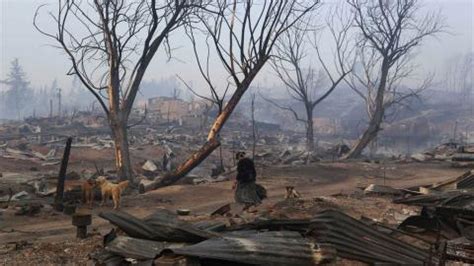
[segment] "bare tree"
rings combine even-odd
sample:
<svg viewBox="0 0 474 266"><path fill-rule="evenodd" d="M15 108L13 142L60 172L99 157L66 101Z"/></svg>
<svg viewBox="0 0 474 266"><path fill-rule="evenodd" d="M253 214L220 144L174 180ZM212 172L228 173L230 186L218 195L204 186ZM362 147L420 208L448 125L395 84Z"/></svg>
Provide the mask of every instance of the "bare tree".
<svg viewBox="0 0 474 266"><path fill-rule="evenodd" d="M328 33L334 41L333 58L334 63L333 70L325 63L318 41L319 36L323 32L316 30L311 30L309 22L299 23L298 27L295 27L287 31L277 43L276 56L272 59L273 64L273 68L279 78L284 84L291 98L302 104L305 111L304 116L301 116L293 106L283 106L266 97L261 96L266 100L281 109L291 112L297 121L304 123L306 130L306 150L311 152L314 148L314 133L313 116L315 107L328 97L343 81L352 69L352 56L354 48L349 44L351 40L349 34L352 22L344 16L342 9L335 9L330 15L327 21L327 25ZM307 62L309 43L314 49L314 53L321 70L317 70L313 67L314 63L310 60ZM307 37L313 32L313 40Z"/></svg>
<svg viewBox="0 0 474 266"><path fill-rule="evenodd" d="M158 49L163 46L170 52L169 34L190 21L190 15L202 5L204 1L194 1L178 0L174 1L140 0L133 1L121 0L90 0L86 1L76 0L58 0L57 11L48 11L49 15L56 27L55 32L50 32L39 26L39 13L44 6L40 6L37 10L34 19L34 25L39 32L55 40L58 48L62 49L68 57L72 66L68 74L77 76L82 83L95 97L107 116L115 144L116 169L121 179L127 178L132 180L132 171L130 159L127 127L128 119L141 83L146 71Z"/></svg>
<svg viewBox="0 0 474 266"><path fill-rule="evenodd" d="M209 96L204 95L197 92L186 82L179 75L177 79L180 79L192 94L210 103L209 108L206 106L204 115L208 116L209 112L213 107L217 107L217 118L221 114L224 107L224 101L229 88L229 85L221 96L216 87L211 85L209 88L211 95ZM203 76L203 66L199 60L196 43L194 37L194 36L189 35L191 40L193 44L194 52L198 60L197 61L198 66ZM222 150L222 146L219 146L219 159L220 163L219 167L219 171L224 171L224 163ZM209 60L206 67L208 73L209 71ZM208 56L209 58L209 53ZM209 46L208 47L209 50Z"/></svg>
<svg viewBox="0 0 474 266"><path fill-rule="evenodd" d="M387 109L397 104L403 105L409 98L417 96L419 92L428 86L430 79L425 80L418 88L410 88L403 90L400 84L403 79L411 75L415 68L410 61L413 57L413 51L420 46L423 40L440 32L443 28L443 24L439 14L421 14L419 0L394 0L390 1L372 0L346 0L353 13L356 27L361 35L358 45L359 66L348 79L348 83L355 92L365 100L369 119L368 127L354 146L343 158L353 158L358 157L369 143L374 140L381 129L381 125L385 118Z"/></svg>
<svg viewBox="0 0 474 266"><path fill-rule="evenodd" d="M199 16L202 28L187 28L192 41L196 33L202 32L207 36L212 47L211 51L218 58L229 77L227 86L232 93L213 123L209 131L206 143L186 161L178 167L176 171L146 186L141 186L142 192L171 184L183 177L217 148L220 144L218 134L255 78L270 58L275 44L282 35L296 23L320 4L319 0L308 1L300 0L254 1L250 0L238 1L214 0L213 5ZM215 88L215 79L211 78L212 72L200 67L201 74L210 88ZM202 67L210 60L198 57Z"/></svg>
<svg viewBox="0 0 474 266"><path fill-rule="evenodd" d="M226 88L222 94L221 94L216 86L212 83L210 58L211 58L211 47L209 43L209 35L206 40L205 45L206 50L205 63L201 61L201 56L199 52L198 45L193 27L186 31L187 35L192 44L194 54L196 61L200 74L203 78L208 86L210 96L199 93L181 77L178 74L178 79L180 79L189 91L191 91L192 95L196 96L210 103L210 108L217 107L217 117L219 117L223 111L225 104L225 99L231 84L227 84ZM224 169L222 146L219 145L219 151L220 171L223 171ZM217 137L220 138L219 134Z"/></svg>
<svg viewBox="0 0 474 266"><path fill-rule="evenodd" d="M446 89L452 92L459 94L461 106L470 105L472 106L473 98L472 100L473 89L474 57L474 53L470 52L472 53L461 54L454 57L447 61L445 69L445 74L442 78L444 82L442 82Z"/></svg>

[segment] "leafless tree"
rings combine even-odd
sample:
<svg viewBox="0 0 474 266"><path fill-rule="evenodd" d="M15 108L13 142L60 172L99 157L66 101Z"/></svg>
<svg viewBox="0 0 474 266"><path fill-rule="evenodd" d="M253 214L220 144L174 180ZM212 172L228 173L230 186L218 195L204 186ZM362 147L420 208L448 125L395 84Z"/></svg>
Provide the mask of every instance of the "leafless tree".
<svg viewBox="0 0 474 266"><path fill-rule="evenodd" d="M210 96L199 93L189 84L181 77L178 74L178 79L180 79L188 90L195 96L204 100L210 103L210 108L217 107L217 115L216 117L220 116L224 108L225 102L224 102L230 86L230 84L227 84L226 88L222 94L221 94L216 86L212 82L212 78L210 72L212 67L210 62L211 54L211 47L209 43L209 38L207 38L205 43L206 53L205 58L206 58L205 62L206 63L202 62L198 47L198 44L195 35L194 30L191 28L186 32L192 44L194 54L199 71L208 86ZM222 146L219 146L220 170L224 171L223 155L222 150Z"/></svg>
<svg viewBox="0 0 474 266"><path fill-rule="evenodd" d="M344 14L341 9L336 9L331 12L326 24L327 30L329 35L334 41L333 67L328 66L323 57L318 40L322 30L311 29L310 21L299 23L299 25L287 31L277 43L276 56L272 59L273 64L273 68L279 78L284 84L290 97L304 106L305 113L302 117L293 106L283 106L268 98L263 96L263 98L279 108L288 111L292 113L297 121L304 123L306 130L306 147L307 151L314 151L314 133L313 116L315 107L323 101L343 82L345 77L351 72L353 61L352 57L354 48L350 44L351 40L350 36L351 21ZM314 53L321 70L313 68L314 62L307 62L309 43L314 49ZM314 35L312 39L308 38L308 35Z"/></svg>
<svg viewBox="0 0 474 266"><path fill-rule="evenodd" d="M231 95L214 121L209 131L206 143L186 161L178 167L176 171L149 185L141 187L141 191L158 188L173 183L181 178L202 161L220 145L218 134L255 78L270 58L274 47L279 38L298 21L320 5L320 1L291 0L257 1L249 0L239 1L213 0L213 5L199 16L202 27L198 28L186 28L192 37L201 32L207 37L212 47L211 52L221 63L228 76L228 89ZM211 78L212 72L204 68L199 70L210 89L215 87L215 79ZM198 56L198 61L202 62L201 66L205 66L207 59Z"/></svg>
<svg viewBox="0 0 474 266"><path fill-rule="evenodd" d="M204 112L204 122L207 122L207 117L214 106L218 108L217 116L220 115L224 107L224 100L229 87L228 85L227 88L221 96L218 91L214 86L210 87L211 96L207 96L199 93L194 90L191 85L184 81L184 79L179 76L178 77L184 84L188 90L190 90L193 95L206 101L209 102L209 105L206 105ZM219 146L219 151L220 171L224 171L224 163L222 150L222 146ZM197 56L195 39L192 39L194 49ZM202 72L202 66L200 61L198 60L198 65ZM207 69L209 69L209 62L207 65Z"/></svg>
<svg viewBox="0 0 474 266"><path fill-rule="evenodd" d="M393 0L389 1L373 0L346 0L353 13L356 27L360 34L358 57L359 64L347 82L356 93L363 98L366 103L369 120L368 127L354 146L343 158L354 158L359 156L365 148L377 135L381 129L381 125L385 118L387 109L396 105L403 105L409 98L417 96L419 92L428 86L430 78L426 79L419 87L415 88L402 89L401 81L412 74L416 67L411 64L413 52L427 37L435 35L443 30L443 23L439 14L431 13L422 15L419 0Z"/></svg>
<svg viewBox="0 0 474 266"><path fill-rule="evenodd" d="M142 80L156 52L163 46L168 53L170 51L169 34L190 21L191 14L204 5L204 1L194 1L178 0L174 1L158 0L137 0L133 1L121 0L59 0L55 10L48 11L47 16L55 25L55 30L51 32L40 26L40 12L47 6L40 6L36 11L33 24L40 33L55 40L58 48L62 49L70 60L71 68L68 74L77 76L82 83L95 97L107 116L115 144L115 155L117 172L121 179L132 179L132 170L130 160L127 130L128 119Z"/></svg>
<svg viewBox="0 0 474 266"><path fill-rule="evenodd" d="M448 91L454 92L459 94L460 99L460 103L462 106L469 105L473 106L473 101L472 96L474 92L473 86L474 72L474 53L470 53L462 54L454 57L447 61L445 69L445 75L442 77L443 81L442 83Z"/></svg>

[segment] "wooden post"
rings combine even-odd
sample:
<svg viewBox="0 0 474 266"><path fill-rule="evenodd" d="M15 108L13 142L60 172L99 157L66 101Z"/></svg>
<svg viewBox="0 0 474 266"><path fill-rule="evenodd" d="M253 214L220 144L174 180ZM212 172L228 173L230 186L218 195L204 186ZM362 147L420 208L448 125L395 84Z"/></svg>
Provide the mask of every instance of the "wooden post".
<svg viewBox="0 0 474 266"><path fill-rule="evenodd" d="M70 152L72 141L72 137L69 137L67 140L61 164L61 166L58 178L55 201L55 209L59 211L62 211L63 207L63 201L64 185L68 163Z"/></svg>
<svg viewBox="0 0 474 266"><path fill-rule="evenodd" d="M74 213L72 217L72 224L77 227L76 228L76 237L80 239L85 239L87 236L87 226L91 225L92 221L92 215L89 213Z"/></svg>

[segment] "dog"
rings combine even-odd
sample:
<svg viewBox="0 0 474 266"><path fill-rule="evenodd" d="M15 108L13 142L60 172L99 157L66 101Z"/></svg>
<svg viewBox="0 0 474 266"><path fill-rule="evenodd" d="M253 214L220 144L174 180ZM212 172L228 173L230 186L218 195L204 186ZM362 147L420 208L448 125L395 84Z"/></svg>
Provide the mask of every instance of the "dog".
<svg viewBox="0 0 474 266"><path fill-rule="evenodd" d="M287 186L286 188L286 192L285 199L299 198L302 196L295 190L294 186Z"/></svg>
<svg viewBox="0 0 474 266"><path fill-rule="evenodd" d="M82 183L83 201L85 204L89 205L90 208L92 208L92 206L94 198L94 188L96 187L97 183L95 180L91 179L90 179Z"/></svg>
<svg viewBox="0 0 474 266"><path fill-rule="evenodd" d="M114 204L114 209L118 209L120 205L121 197L123 190L129 185L129 181L123 181L117 184L112 183L109 181L107 181L105 176L99 176L97 179L97 183L101 191L102 199L101 206L103 206L106 202L107 198L111 196Z"/></svg>

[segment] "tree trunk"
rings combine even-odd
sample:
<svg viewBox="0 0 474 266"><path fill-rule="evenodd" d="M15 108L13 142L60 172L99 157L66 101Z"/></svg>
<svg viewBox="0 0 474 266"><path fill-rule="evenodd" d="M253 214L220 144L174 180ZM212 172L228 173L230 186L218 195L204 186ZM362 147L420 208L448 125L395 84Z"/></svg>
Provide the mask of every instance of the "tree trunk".
<svg viewBox="0 0 474 266"><path fill-rule="evenodd" d="M267 60L264 60L258 63L260 64L254 68L253 72L248 74L248 75L238 86L236 90L228 102L225 106L222 111L217 117L214 122L209 132L207 140L210 140L217 137L218 134L223 127L225 123L230 116L233 112L242 97L250 85L252 81L265 62Z"/></svg>
<svg viewBox="0 0 474 266"><path fill-rule="evenodd" d="M195 153L185 162L179 166L178 166L177 170L172 173L165 175L163 178L155 180L151 182L144 182L140 183L139 188L139 193L144 193L148 191L157 189L161 187L167 186L172 184L189 173L192 169L198 165L206 158L216 149L220 146L220 142L216 139L211 139L213 140L207 142Z"/></svg>
<svg viewBox="0 0 474 266"><path fill-rule="evenodd" d="M313 110L312 106L309 105L311 104L306 104L307 119L306 124L306 148L308 152L310 152L314 150L314 134L313 115Z"/></svg>
<svg viewBox="0 0 474 266"><path fill-rule="evenodd" d="M133 183L133 177L130 157L129 150L128 136L126 128L126 123L120 122L111 123L112 134L114 141L115 156L116 168L118 177L122 180L128 180Z"/></svg>
<svg viewBox="0 0 474 266"><path fill-rule="evenodd" d="M308 152L310 152L314 150L314 135L313 122L312 120L308 120L307 130L306 137L306 148Z"/></svg>
<svg viewBox="0 0 474 266"><path fill-rule="evenodd" d="M239 102L245 91L245 90L241 89L237 89L236 91L224 108L222 112L217 116L209 132L207 140L209 140L208 141L217 137L220 131L223 127L223 126L230 116L236 107Z"/></svg>
<svg viewBox="0 0 474 266"><path fill-rule="evenodd" d="M368 127L362 136L358 141L354 147L342 158L344 159L351 159L359 157L363 151L376 137L381 128L381 124L385 113L384 98L385 91L389 68L388 64L385 58L382 64L382 69L381 78L379 86L377 90L376 100L376 106L373 114L370 120Z"/></svg>
<svg viewBox="0 0 474 266"><path fill-rule="evenodd" d="M182 164L174 172L164 176L161 180L154 181L151 185L143 186L140 183L139 193L144 193L147 191L170 185L183 177L204 160L216 149L221 145L218 139L218 135L227 120L234 111L240 100L261 68L262 68L266 61L266 59L259 62L259 64L254 67L253 72L248 74L242 82L238 84L238 87L228 102L214 121L213 125L212 125L208 135L207 141L198 151L193 154Z"/></svg>
<svg viewBox="0 0 474 266"><path fill-rule="evenodd" d="M252 95L251 107L251 111L252 127L252 141L253 139L252 148L252 160L256 161L255 160L256 146L257 137L256 130L255 111L255 94Z"/></svg>
<svg viewBox="0 0 474 266"><path fill-rule="evenodd" d="M383 120L384 111L383 109L381 110L376 110L376 112L371 120L369 124L369 126L362 136L355 145L344 158L345 159L350 159L359 157L362 153L365 148L376 138L378 133L380 129L380 126Z"/></svg>

